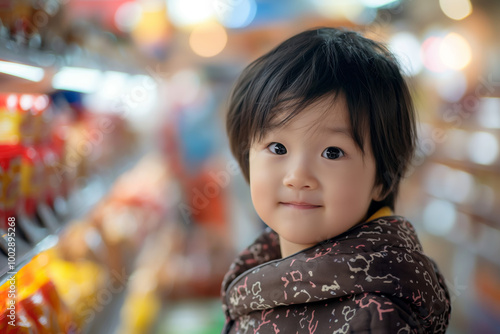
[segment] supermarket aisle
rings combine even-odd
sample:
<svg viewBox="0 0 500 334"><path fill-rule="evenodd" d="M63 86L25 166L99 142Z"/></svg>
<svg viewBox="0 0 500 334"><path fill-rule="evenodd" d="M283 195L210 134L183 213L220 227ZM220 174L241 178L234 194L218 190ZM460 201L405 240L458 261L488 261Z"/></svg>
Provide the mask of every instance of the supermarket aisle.
<svg viewBox="0 0 500 334"><path fill-rule="evenodd" d="M113 0L99 1L77 0L0 0L0 233L0 332L5 332L13 318L18 333L219 333L225 321L219 298L222 278L236 254L252 241L264 227L251 204L248 187L228 148L224 120L228 97L236 77L248 63L294 33L317 26L346 26L387 44L407 69L419 117L419 149L401 190L396 212L409 218L415 226L425 250L440 265L450 289L453 310L448 333L497 333L500 326L500 125L499 2L486 0L434 1L343 1L301 0L285 1L245 0L237 1Z"/></svg>

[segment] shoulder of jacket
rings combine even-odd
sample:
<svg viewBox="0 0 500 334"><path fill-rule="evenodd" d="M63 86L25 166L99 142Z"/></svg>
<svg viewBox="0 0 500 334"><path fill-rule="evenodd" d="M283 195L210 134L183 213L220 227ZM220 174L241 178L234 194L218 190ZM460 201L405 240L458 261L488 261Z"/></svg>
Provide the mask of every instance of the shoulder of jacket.
<svg viewBox="0 0 500 334"><path fill-rule="evenodd" d="M354 295L350 298L356 305L355 311L350 322L349 332L391 333L395 333L402 330L404 331L422 333L423 329L417 315L413 312L406 302L396 297L372 292L363 293Z"/></svg>

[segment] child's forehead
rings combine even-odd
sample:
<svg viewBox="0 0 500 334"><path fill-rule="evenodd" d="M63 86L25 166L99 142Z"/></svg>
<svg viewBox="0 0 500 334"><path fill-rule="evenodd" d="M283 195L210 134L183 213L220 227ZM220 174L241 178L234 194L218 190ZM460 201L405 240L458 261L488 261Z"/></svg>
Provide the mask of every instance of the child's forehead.
<svg viewBox="0 0 500 334"><path fill-rule="evenodd" d="M300 107L296 101L287 101L280 104L271 113L268 126L268 130L279 130L306 127L310 127L315 129L322 128L345 128L350 131L350 114L344 99L341 95L334 97L330 96L324 97Z"/></svg>

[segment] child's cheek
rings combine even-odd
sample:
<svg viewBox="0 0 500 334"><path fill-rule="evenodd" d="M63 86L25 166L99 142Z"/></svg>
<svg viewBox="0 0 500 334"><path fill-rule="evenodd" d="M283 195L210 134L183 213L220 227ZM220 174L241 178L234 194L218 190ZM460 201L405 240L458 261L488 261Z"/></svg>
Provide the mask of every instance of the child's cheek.
<svg viewBox="0 0 500 334"><path fill-rule="evenodd" d="M263 195L265 195L266 191L270 191L269 187L272 186L268 184L268 181L272 179L271 173L273 173L273 169L261 159L256 158L250 162L250 184L252 193Z"/></svg>
<svg viewBox="0 0 500 334"><path fill-rule="evenodd" d="M255 183L262 182L266 179L271 178L271 175L275 169L274 169L270 160L268 154L262 150L251 149L249 156L249 161L250 181Z"/></svg>
<svg viewBox="0 0 500 334"><path fill-rule="evenodd" d="M277 201L274 197L276 193L277 182L275 173L276 171L266 158L257 154L254 155L250 154L250 186L251 196L254 207L261 219L265 221L268 219L274 203Z"/></svg>
<svg viewBox="0 0 500 334"><path fill-rule="evenodd" d="M270 217L272 200L270 197L270 193L269 188L264 180L257 175L253 175L255 176L251 181L250 187L251 195L252 202L255 210L259 216L264 222L268 222Z"/></svg>

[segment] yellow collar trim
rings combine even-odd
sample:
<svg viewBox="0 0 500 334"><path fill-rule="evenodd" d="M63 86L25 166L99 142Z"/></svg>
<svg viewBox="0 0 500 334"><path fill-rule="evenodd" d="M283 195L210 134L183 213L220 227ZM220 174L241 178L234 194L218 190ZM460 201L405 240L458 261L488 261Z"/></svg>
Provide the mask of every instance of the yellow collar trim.
<svg viewBox="0 0 500 334"><path fill-rule="evenodd" d="M377 211L371 216L366 220L367 222L381 217L394 215L393 214L393 211L387 206L381 208Z"/></svg>

